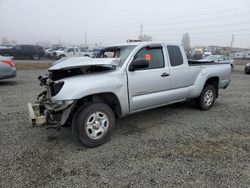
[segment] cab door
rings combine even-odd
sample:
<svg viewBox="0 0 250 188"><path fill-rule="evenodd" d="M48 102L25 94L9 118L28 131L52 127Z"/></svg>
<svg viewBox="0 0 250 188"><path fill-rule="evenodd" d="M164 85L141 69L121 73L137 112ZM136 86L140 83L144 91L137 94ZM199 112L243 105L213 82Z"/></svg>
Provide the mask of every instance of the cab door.
<svg viewBox="0 0 250 188"><path fill-rule="evenodd" d="M142 47L134 56L132 61L130 64L135 60L140 59L146 59L149 64L147 68L137 69L133 71L127 70L128 80L128 85L130 105L130 111L135 111L156 106L161 105L168 102L167 91L170 87L170 76L169 67L167 61L165 61L166 57L165 50L162 49L164 48L160 43L159 45L149 46Z"/></svg>
<svg viewBox="0 0 250 188"><path fill-rule="evenodd" d="M186 57L184 50L180 46L176 45L167 45L167 49L170 65L171 75L170 88L171 90L174 94L169 97L171 97L171 101L178 101L185 100L187 97L189 93L190 79L190 69Z"/></svg>

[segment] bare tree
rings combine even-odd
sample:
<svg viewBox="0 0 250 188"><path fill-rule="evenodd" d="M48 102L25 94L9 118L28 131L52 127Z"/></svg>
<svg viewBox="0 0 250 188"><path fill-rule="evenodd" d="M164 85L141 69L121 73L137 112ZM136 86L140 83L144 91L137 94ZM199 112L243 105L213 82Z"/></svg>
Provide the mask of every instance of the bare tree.
<svg viewBox="0 0 250 188"><path fill-rule="evenodd" d="M13 39L11 40L10 40L9 44L12 45L16 45L17 43L17 41Z"/></svg>
<svg viewBox="0 0 250 188"><path fill-rule="evenodd" d="M9 45L9 41L7 37L2 37L1 41L1 45Z"/></svg>

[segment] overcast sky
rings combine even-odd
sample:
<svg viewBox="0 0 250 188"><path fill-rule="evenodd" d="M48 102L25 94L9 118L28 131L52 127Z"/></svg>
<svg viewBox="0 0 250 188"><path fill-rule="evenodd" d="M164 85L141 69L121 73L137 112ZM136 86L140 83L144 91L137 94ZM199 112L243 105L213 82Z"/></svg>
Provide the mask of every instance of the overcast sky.
<svg viewBox="0 0 250 188"><path fill-rule="evenodd" d="M218 45L229 46L233 34L235 35L233 46L238 47L250 47L250 0L206 0L208 1L197 0L96 0L0 0L0 38L5 37L16 40L19 43L31 43L35 44L38 41L47 41L53 43L61 42L73 44L84 44L84 34L87 33L87 40L88 44L100 43L106 45L124 42L129 38L136 39L140 33L141 22L142 24L142 32L153 37L153 41L175 42L180 43L182 36L185 32L189 33L192 46L197 45Z"/></svg>

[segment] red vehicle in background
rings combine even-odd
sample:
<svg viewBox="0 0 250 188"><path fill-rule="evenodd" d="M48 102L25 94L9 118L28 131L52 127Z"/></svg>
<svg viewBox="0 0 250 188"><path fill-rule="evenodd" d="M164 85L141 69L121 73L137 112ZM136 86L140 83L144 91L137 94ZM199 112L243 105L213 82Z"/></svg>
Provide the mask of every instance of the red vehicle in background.
<svg viewBox="0 0 250 188"><path fill-rule="evenodd" d="M16 77L16 69L14 64L11 58L5 57L0 55L0 80L9 78L13 78Z"/></svg>

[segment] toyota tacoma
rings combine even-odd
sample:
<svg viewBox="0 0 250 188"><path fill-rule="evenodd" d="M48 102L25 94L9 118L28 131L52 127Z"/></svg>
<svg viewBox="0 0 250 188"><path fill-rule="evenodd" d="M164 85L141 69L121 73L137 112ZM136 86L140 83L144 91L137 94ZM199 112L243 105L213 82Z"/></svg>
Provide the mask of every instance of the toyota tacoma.
<svg viewBox="0 0 250 188"><path fill-rule="evenodd" d="M115 125L115 118L162 106L189 100L194 100L197 105L200 109L205 111L210 109L218 96L219 89L225 89L229 85L231 71L230 64L192 61L188 61L182 45L148 42L143 42L139 43L128 43L120 45L111 46L103 49L97 54L95 58L81 57L73 57L66 59L59 60L50 67L47 75L39 77L40 85L46 88L38 97L35 103L29 105L30 118L33 125L40 124L44 124L49 128L54 128L58 129L62 126L67 125L71 125L77 139L84 145L88 147L96 147L106 142L109 137L111 132Z"/></svg>

